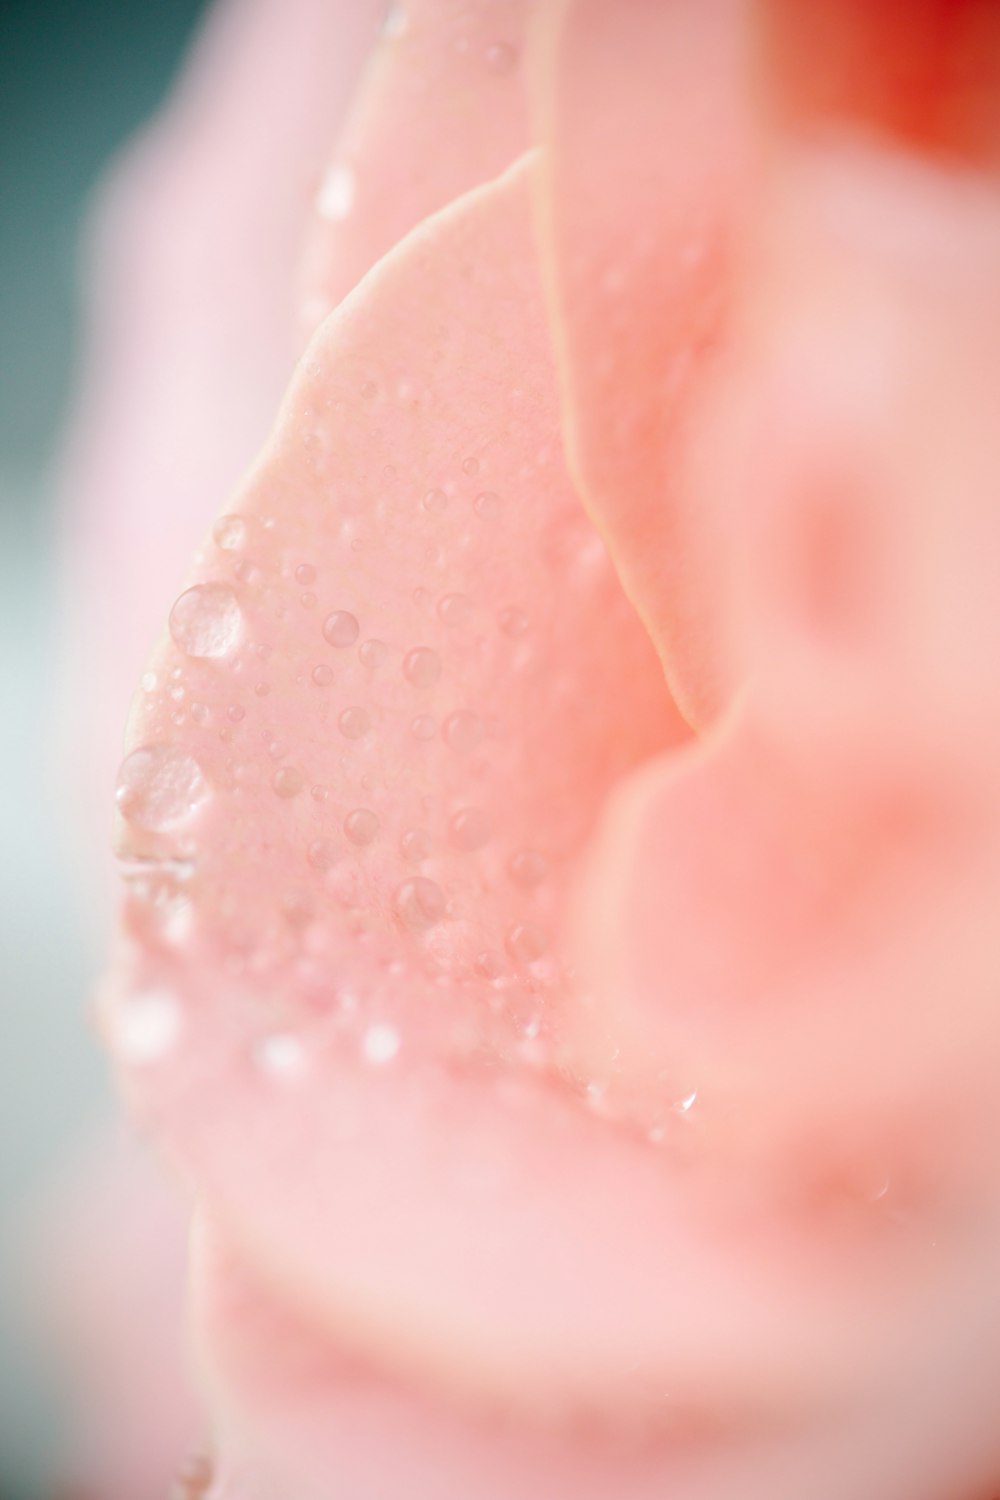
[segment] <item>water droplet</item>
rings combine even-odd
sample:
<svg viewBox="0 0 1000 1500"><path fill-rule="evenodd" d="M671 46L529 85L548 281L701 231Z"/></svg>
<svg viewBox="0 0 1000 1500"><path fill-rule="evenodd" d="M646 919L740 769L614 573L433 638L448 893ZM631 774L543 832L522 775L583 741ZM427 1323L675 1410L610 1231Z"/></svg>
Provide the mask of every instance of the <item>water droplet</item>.
<svg viewBox="0 0 1000 1500"><path fill-rule="evenodd" d="M394 904L397 915L406 926L413 930L422 930L434 925L443 917L445 909L444 893L436 882L421 876L417 876L402 883L395 892Z"/></svg>
<svg viewBox="0 0 1000 1500"><path fill-rule="evenodd" d="M377 815L369 809L362 808L351 811L344 820L344 832L349 841L357 846L365 846L371 844L378 834L380 825Z"/></svg>
<svg viewBox="0 0 1000 1500"><path fill-rule="evenodd" d="M311 587L314 583L316 579L316 568L312 565L303 563L297 566L295 570L295 579L299 585L305 588Z"/></svg>
<svg viewBox="0 0 1000 1500"><path fill-rule="evenodd" d="M521 610L513 606L508 606L501 611L498 620L501 631L506 635L512 638L520 638L526 633L529 627L529 621L527 615Z"/></svg>
<svg viewBox="0 0 1000 1500"><path fill-rule="evenodd" d="M471 477L478 475L480 468L480 464L478 459L474 457L467 457L462 464L462 469L465 474Z"/></svg>
<svg viewBox="0 0 1000 1500"><path fill-rule="evenodd" d="M303 608L311 609L315 607L317 600L315 593L311 592L305 592L300 595L300 603Z"/></svg>
<svg viewBox="0 0 1000 1500"><path fill-rule="evenodd" d="M338 163L329 168L322 182L315 204L317 213L323 218L331 222L340 222L348 217L354 205L356 184L354 171L344 163Z"/></svg>
<svg viewBox="0 0 1000 1500"><path fill-rule="evenodd" d="M373 637L362 642L358 648L358 657L362 664L369 669L375 669L384 661L388 653L388 647L380 640Z"/></svg>
<svg viewBox="0 0 1000 1500"><path fill-rule="evenodd" d="M450 627L460 627L468 623L471 617L473 608L472 603L468 596L460 593L455 593L444 596L438 603L438 613L441 619Z"/></svg>
<svg viewBox="0 0 1000 1500"><path fill-rule="evenodd" d="M423 509L431 514L440 514L447 507L447 496L443 490L435 488L425 493L422 500Z"/></svg>
<svg viewBox="0 0 1000 1500"><path fill-rule="evenodd" d="M213 531L213 538L217 546L224 551L237 551L246 545L247 537L247 526L242 517L235 515L225 515L216 522Z"/></svg>
<svg viewBox="0 0 1000 1500"><path fill-rule="evenodd" d="M112 1013L111 1026L111 1044L118 1056L126 1062L139 1065L152 1063L161 1059L173 1049L181 1032L181 1013L176 998L167 990L154 990L133 995L122 1001Z"/></svg>
<svg viewBox="0 0 1000 1500"><path fill-rule="evenodd" d="M253 1058L260 1070L270 1076L279 1079L290 1079L301 1074L304 1070L307 1060L305 1047L299 1038L288 1034L273 1034L258 1041L253 1048Z"/></svg>
<svg viewBox="0 0 1000 1500"><path fill-rule="evenodd" d="M406 677L415 687L431 687L440 679L442 667L440 658L436 652L426 647L417 647L407 653L403 663L403 670Z"/></svg>
<svg viewBox="0 0 1000 1500"><path fill-rule="evenodd" d="M490 72L498 76L509 76L517 66L518 56L517 50L509 43L501 41L490 43L485 50L484 59Z"/></svg>
<svg viewBox="0 0 1000 1500"><path fill-rule="evenodd" d="M471 852L477 850L487 843L492 831L489 819L481 809L467 808L461 810L454 815L449 824L449 838L453 847L464 852Z"/></svg>
<svg viewBox="0 0 1000 1500"><path fill-rule="evenodd" d="M527 923L517 923L508 930L504 944L512 958L521 963L531 963L541 958L545 953L547 946L545 935L538 927Z"/></svg>
<svg viewBox="0 0 1000 1500"><path fill-rule="evenodd" d="M273 776L271 783L273 789L278 796L285 799L290 799L299 795L303 788L304 782L301 772L290 766L278 767Z"/></svg>
<svg viewBox="0 0 1000 1500"><path fill-rule="evenodd" d="M227 710L227 718L234 724L242 721L245 717L245 710L241 704L233 704Z"/></svg>
<svg viewBox="0 0 1000 1500"><path fill-rule="evenodd" d="M270 691L270 684L265 680L260 680L254 686L254 692L257 697L265 697L269 695Z"/></svg>
<svg viewBox="0 0 1000 1500"><path fill-rule="evenodd" d="M323 625L323 634L330 645L339 648L345 648L354 644L359 635L359 624L357 619L352 613L345 611L335 611L326 618Z"/></svg>
<svg viewBox="0 0 1000 1500"><path fill-rule="evenodd" d="M312 867L319 871L324 871L330 868L336 863L339 856L339 851L337 847L331 840L319 838L310 843L307 850L307 860Z"/></svg>
<svg viewBox="0 0 1000 1500"><path fill-rule="evenodd" d="M471 753L479 744L483 735L483 723L477 714L461 709L449 716L445 722L443 729L443 736L447 744L458 753Z"/></svg>
<svg viewBox="0 0 1000 1500"><path fill-rule="evenodd" d="M209 789L199 765L194 759L177 748L166 744L154 744L136 749L125 760L119 770L116 792L117 805L123 816L136 826L151 831L163 830L191 815L208 796Z"/></svg>
<svg viewBox="0 0 1000 1500"><path fill-rule="evenodd" d="M370 717L364 708L357 706L351 706L342 711L338 719L338 726L342 735L348 739L355 740L359 739L367 733L371 726Z"/></svg>
<svg viewBox="0 0 1000 1500"><path fill-rule="evenodd" d="M410 862L415 864L424 861L430 856L432 845L430 836L425 829L415 828L405 831L401 840L401 850L405 858Z"/></svg>
<svg viewBox="0 0 1000 1500"><path fill-rule="evenodd" d="M437 730L436 720L430 716L424 715L418 715L411 721L411 732L416 739L423 741L429 741L435 737Z"/></svg>
<svg viewBox="0 0 1000 1500"><path fill-rule="evenodd" d="M476 496L474 503L474 509L477 516L486 521L494 521L498 519L502 510L502 501L499 495L493 492L483 492Z"/></svg>
<svg viewBox="0 0 1000 1500"><path fill-rule="evenodd" d="M548 870L548 864L544 856L534 850L524 850L514 855L509 866L511 876L515 883L526 889L534 888L544 880Z"/></svg>
<svg viewBox="0 0 1000 1500"><path fill-rule="evenodd" d="M676 1107L677 1111L682 1114L687 1115L691 1110L697 1101L698 1095L698 1090L693 1090L686 1096L677 1102Z"/></svg>
<svg viewBox="0 0 1000 1500"><path fill-rule="evenodd" d="M367 1028L362 1041L362 1052L366 1061L377 1066L388 1064L396 1057L400 1049L401 1039L396 1028L386 1023L376 1023Z"/></svg>
<svg viewBox="0 0 1000 1500"><path fill-rule="evenodd" d="M238 642L241 630L242 615L234 594L226 585L209 583L195 586L184 592L175 603L169 617L169 630L174 641L187 655L197 658L221 658L230 653Z"/></svg>
<svg viewBox="0 0 1000 1500"><path fill-rule="evenodd" d="M141 687L145 693L150 694L156 690L158 678L155 672L147 671L142 675L141 682Z"/></svg>
<svg viewBox="0 0 1000 1500"><path fill-rule="evenodd" d="M311 675L313 682L320 687L327 687L333 683L334 675L332 668L325 664L319 664L313 668Z"/></svg>

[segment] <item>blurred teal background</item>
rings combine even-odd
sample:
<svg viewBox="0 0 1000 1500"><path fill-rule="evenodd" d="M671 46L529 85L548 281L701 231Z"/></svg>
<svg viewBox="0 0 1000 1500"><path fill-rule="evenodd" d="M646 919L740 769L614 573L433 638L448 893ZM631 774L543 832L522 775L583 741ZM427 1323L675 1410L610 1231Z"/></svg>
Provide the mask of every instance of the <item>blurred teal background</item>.
<svg viewBox="0 0 1000 1500"><path fill-rule="evenodd" d="M69 880L49 751L51 696L57 646L54 602L56 517L50 479L52 457L73 379L80 331L80 238L89 195L114 152L159 103L202 7L194 0L0 0L0 1500L49 1500L42 1475L60 1434L43 1378L18 1340L18 1295L11 1266L30 1202L64 1152L99 1113L108 1093L104 1069L86 1025L85 1006L96 962L97 935L86 898Z"/></svg>

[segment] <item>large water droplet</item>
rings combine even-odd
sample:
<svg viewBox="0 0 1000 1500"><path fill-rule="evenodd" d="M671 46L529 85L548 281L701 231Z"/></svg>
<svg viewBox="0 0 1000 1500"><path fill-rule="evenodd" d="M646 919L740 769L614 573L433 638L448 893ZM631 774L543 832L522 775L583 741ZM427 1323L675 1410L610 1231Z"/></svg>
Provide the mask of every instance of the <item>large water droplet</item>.
<svg viewBox="0 0 1000 1500"><path fill-rule="evenodd" d="M357 846L365 846L373 842L379 831L379 820L376 814L369 809L362 808L351 811L344 820L344 832L349 841Z"/></svg>
<svg viewBox="0 0 1000 1500"><path fill-rule="evenodd" d="M278 767L273 776L271 784L273 789L278 796L284 799L291 799L300 794L304 785L303 777L300 771L291 766Z"/></svg>
<svg viewBox="0 0 1000 1500"><path fill-rule="evenodd" d="M126 757L119 770L116 791L116 803L123 816L136 826L154 832L168 828L190 816L210 793L201 768L193 757L168 744L154 744L138 748Z"/></svg>
<svg viewBox="0 0 1000 1500"><path fill-rule="evenodd" d="M371 726L369 714L362 706L351 706L342 711L338 719L338 727L343 736L352 740L360 739L367 733Z"/></svg>
<svg viewBox="0 0 1000 1500"><path fill-rule="evenodd" d="M432 687L441 677L442 666L440 658L436 652L427 647L417 647L406 654L403 665L404 674L414 687Z"/></svg>
<svg viewBox="0 0 1000 1500"><path fill-rule="evenodd" d="M359 624L357 619L351 612L339 610L330 614L323 623L323 634L329 644L338 648L345 648L354 644L359 634Z"/></svg>
<svg viewBox="0 0 1000 1500"><path fill-rule="evenodd" d="M432 926L442 919L445 911L445 898L440 886L435 882L424 877L417 876L401 884L395 892L394 907L401 921L412 930L422 930Z"/></svg>
<svg viewBox="0 0 1000 1500"><path fill-rule="evenodd" d="M239 640L242 622L242 615L234 594L226 585L209 583L194 586L183 593L175 603L169 617L169 630L174 641L187 655L197 658L222 658L231 652Z"/></svg>
<svg viewBox="0 0 1000 1500"><path fill-rule="evenodd" d="M479 745L483 734L483 724L478 715L466 710L460 710L449 716L443 727L443 736L447 744L456 751L463 754L470 753Z"/></svg>
<svg viewBox="0 0 1000 1500"><path fill-rule="evenodd" d="M545 857L536 851L524 850L515 854L510 861L510 874L515 883L526 889L534 888L544 880L547 873L548 867Z"/></svg>
<svg viewBox="0 0 1000 1500"><path fill-rule="evenodd" d="M449 827L449 839L453 847L464 852L471 852L479 849L488 842L492 830L489 819L481 809L465 808L456 813L451 820Z"/></svg>

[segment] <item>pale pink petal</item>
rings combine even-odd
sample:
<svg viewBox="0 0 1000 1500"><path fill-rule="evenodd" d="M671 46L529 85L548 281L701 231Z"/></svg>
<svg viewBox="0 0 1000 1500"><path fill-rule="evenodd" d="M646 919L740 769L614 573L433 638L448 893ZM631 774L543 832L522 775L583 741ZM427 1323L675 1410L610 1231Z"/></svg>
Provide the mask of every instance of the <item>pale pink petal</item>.
<svg viewBox="0 0 1000 1500"><path fill-rule="evenodd" d="M64 461L66 504L66 740L73 745L73 775L93 845L106 842L106 800L119 754L121 722L162 615L162 603L182 576L198 538L263 441L292 367L293 273L311 193L330 135L339 124L381 12L381 0L226 0L212 14L166 112L116 168L104 193L96 228L96 275L85 376Z"/></svg>
<svg viewBox="0 0 1000 1500"><path fill-rule="evenodd" d="M345 129L340 134L317 188L300 271L300 320L306 334L349 291L374 262L426 216L507 168L529 143L524 80L524 47L529 19L539 0L481 0L457 6L450 0L398 0L388 9L381 41L370 61Z"/></svg>

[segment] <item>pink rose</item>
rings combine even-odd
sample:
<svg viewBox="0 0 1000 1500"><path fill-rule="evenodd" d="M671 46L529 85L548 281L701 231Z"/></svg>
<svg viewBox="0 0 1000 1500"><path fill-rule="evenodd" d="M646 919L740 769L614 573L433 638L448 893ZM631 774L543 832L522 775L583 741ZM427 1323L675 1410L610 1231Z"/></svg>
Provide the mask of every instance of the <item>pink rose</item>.
<svg viewBox="0 0 1000 1500"><path fill-rule="evenodd" d="M107 602L108 630L170 614L135 696L117 788L116 844L127 887L99 1017L130 1109L194 1204L186 1304L213 1455L212 1500L604 1500L843 1500L962 1500L1000 1479L997 1122L994 915L1000 890L996 472L1000 227L989 94L997 51L984 7L922 3L897 10L756 0L417 0L392 10L347 117L327 70L353 75L373 18L356 4L342 55L330 8L257 2L223 13L148 179L122 194L119 216L139 229L119 279L149 275L149 316L126 307L86 432L84 535L119 547L135 596ZM155 572L188 524L205 532L174 602ZM94 643L109 706L126 657ZM272 400L288 381L274 429L246 474ZM126 524L155 539L148 572Z"/></svg>

